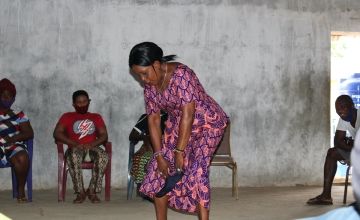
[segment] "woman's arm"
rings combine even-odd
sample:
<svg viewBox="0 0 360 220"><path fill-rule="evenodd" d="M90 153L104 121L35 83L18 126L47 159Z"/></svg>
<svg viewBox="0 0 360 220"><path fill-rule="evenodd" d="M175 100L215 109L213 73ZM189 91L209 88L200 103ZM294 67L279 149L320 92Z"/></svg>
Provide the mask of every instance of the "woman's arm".
<svg viewBox="0 0 360 220"><path fill-rule="evenodd" d="M132 129L130 134L129 137L129 141L136 142L140 141L141 140L141 136L140 136L139 132L134 129Z"/></svg>
<svg viewBox="0 0 360 220"><path fill-rule="evenodd" d="M154 153L159 152L161 149L161 136L162 136L160 124L161 123L160 112L159 112L152 114L148 115L148 124L150 135L150 137Z"/></svg>
<svg viewBox="0 0 360 220"><path fill-rule="evenodd" d="M183 106L182 110L182 114L180 122L179 133L179 135L175 151L175 165L176 169L181 171L183 169L184 159L184 151L189 141L191 133L192 126L194 118L195 108L195 102L193 101Z"/></svg>
<svg viewBox="0 0 360 220"><path fill-rule="evenodd" d="M78 143L67 137L65 133L65 128L62 124L58 123L55 128L55 129L53 133L53 137L55 138L55 141L58 141L67 145L70 147L75 147L79 144Z"/></svg>
<svg viewBox="0 0 360 220"><path fill-rule="evenodd" d="M106 127L105 126L100 128L97 131L97 139L91 143L89 144L85 144L85 148L91 149L92 148L105 144L105 143L108 139L108 136Z"/></svg>
<svg viewBox="0 0 360 220"><path fill-rule="evenodd" d="M150 114L148 117L148 124L152 146L154 153L154 157L156 158L158 166L158 170L161 176L165 178L167 178L169 174L169 163L163 156L161 152L161 136L162 136L160 124L161 123L160 112L158 112L154 114Z"/></svg>
<svg viewBox="0 0 360 220"><path fill-rule="evenodd" d="M8 137L8 136L4 138L7 143L13 143L21 141L24 141L33 138L33 130L31 125L29 121L27 121L19 124L19 134L17 134L11 137Z"/></svg>
<svg viewBox="0 0 360 220"><path fill-rule="evenodd" d="M346 131L344 131L336 130L334 140L334 146L335 148L339 148L344 150L349 151L352 149L353 145L353 141L352 141L349 143L348 144L345 140L346 136Z"/></svg>
<svg viewBox="0 0 360 220"><path fill-rule="evenodd" d="M183 151L187 145L188 144L191 133L192 126L194 118L195 110L195 102L193 101L187 104L182 107L182 114L180 122L179 133L179 135L176 147L177 150Z"/></svg>

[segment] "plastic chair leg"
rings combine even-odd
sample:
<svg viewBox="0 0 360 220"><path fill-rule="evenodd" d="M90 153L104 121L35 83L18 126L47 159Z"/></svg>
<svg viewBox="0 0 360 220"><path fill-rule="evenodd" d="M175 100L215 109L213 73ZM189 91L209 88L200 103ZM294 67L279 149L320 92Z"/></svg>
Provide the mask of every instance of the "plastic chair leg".
<svg viewBox="0 0 360 220"><path fill-rule="evenodd" d="M111 185L111 170L110 163L111 163L109 160L109 164L107 166L105 173L105 201L110 201Z"/></svg>
<svg viewBox="0 0 360 220"><path fill-rule="evenodd" d="M132 161L133 156L135 151L135 144L132 142L130 142L129 149L128 165L128 169L127 186L127 200L132 199L133 188L134 186L134 182L130 174L131 169L133 164Z"/></svg>
<svg viewBox="0 0 360 220"><path fill-rule="evenodd" d="M28 199L27 197L28 201L30 201L31 203L32 199L32 164L30 163L29 169L27 177L27 189Z"/></svg>
<svg viewBox="0 0 360 220"><path fill-rule="evenodd" d="M132 199L133 190L134 186L134 182L130 175L128 175L127 191L127 200Z"/></svg>
<svg viewBox="0 0 360 220"><path fill-rule="evenodd" d="M350 169L351 166L348 166L346 173L345 185L344 190L343 204L346 204L347 196L348 181Z"/></svg>
<svg viewBox="0 0 360 220"><path fill-rule="evenodd" d="M232 168L232 195L234 198L235 194L235 174L236 170L235 172L236 169L234 165Z"/></svg>
<svg viewBox="0 0 360 220"><path fill-rule="evenodd" d="M238 193L239 195L238 181L237 169L237 165L235 161L234 170L235 176L234 174L235 181L234 179L235 186L236 200L240 199L239 198L239 196Z"/></svg>
<svg viewBox="0 0 360 220"><path fill-rule="evenodd" d="M62 196L64 202L65 200L66 191L67 185L67 169L65 164L65 166L63 175L63 179L62 186L63 184L63 189Z"/></svg>
<svg viewBox="0 0 360 220"><path fill-rule="evenodd" d="M17 198L18 194L17 181L17 180L14 169L15 168L11 167L12 182L13 198Z"/></svg>
<svg viewBox="0 0 360 220"><path fill-rule="evenodd" d="M65 191L63 187L64 178L64 174L67 172L64 172L65 166L65 161L63 160L58 162L58 202L63 202L64 200L64 191ZM66 185L66 182L65 183Z"/></svg>

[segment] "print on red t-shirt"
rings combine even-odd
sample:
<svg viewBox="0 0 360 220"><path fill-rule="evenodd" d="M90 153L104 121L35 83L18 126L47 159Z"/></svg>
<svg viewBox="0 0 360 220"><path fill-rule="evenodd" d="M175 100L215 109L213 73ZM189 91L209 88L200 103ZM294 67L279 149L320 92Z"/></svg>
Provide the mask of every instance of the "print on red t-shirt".
<svg viewBox="0 0 360 220"><path fill-rule="evenodd" d="M62 115L58 123L64 126L67 136L71 139L76 141L81 144L85 144L90 143L96 140L97 136L97 130L106 126L102 118L99 114L93 113L80 114L75 112L69 112Z"/></svg>

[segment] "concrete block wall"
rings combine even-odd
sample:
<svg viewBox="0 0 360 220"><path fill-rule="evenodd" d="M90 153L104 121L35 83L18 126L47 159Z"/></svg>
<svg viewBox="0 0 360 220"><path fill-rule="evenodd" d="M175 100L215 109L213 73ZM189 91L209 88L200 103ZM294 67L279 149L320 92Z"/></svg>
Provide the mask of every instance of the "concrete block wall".
<svg viewBox="0 0 360 220"><path fill-rule="evenodd" d="M112 187L126 187L128 146L128 134L144 108L142 89L129 73L128 54L134 44L144 41L153 41L163 48L165 54L178 54L178 60L194 69L206 90L221 104L232 120L232 153L238 163L239 180L240 186L289 186L297 184L321 184L324 157L330 142L329 108L334 106L330 101L330 31L360 31L360 3L356 0L289 0L196 1L192 0L176 1L64 0L2 0L0 4L0 76L9 78L16 84L18 91L15 105L23 109L30 118L35 132L35 144L33 170L34 189L56 188L57 184L57 154L52 136L52 132L58 119L63 112L72 111L71 93L80 88L88 91L92 100L89 111L102 113L107 126L110 139L113 143ZM211 174L211 186L230 186L230 172L222 172L222 168L213 168ZM9 171L0 170L0 189L11 189Z"/></svg>

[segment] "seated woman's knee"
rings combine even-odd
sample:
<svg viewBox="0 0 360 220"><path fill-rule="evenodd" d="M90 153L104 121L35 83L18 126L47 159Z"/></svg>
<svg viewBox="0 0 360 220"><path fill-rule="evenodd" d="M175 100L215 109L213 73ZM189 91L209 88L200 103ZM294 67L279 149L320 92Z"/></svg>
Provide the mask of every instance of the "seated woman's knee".
<svg viewBox="0 0 360 220"><path fill-rule="evenodd" d="M99 161L103 163L107 163L109 159L109 158L108 154L104 151L100 152L98 154Z"/></svg>
<svg viewBox="0 0 360 220"><path fill-rule="evenodd" d="M27 151L21 151L19 152L13 156L12 160L11 158L11 163L13 163L15 165L23 166L27 166L29 162L29 158L27 153L25 152Z"/></svg>

